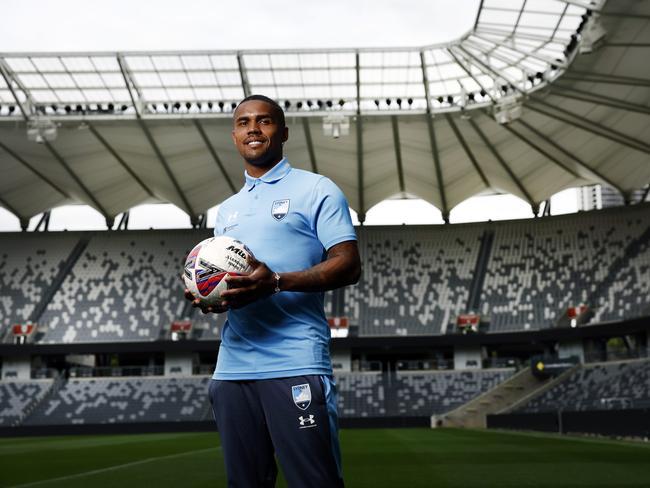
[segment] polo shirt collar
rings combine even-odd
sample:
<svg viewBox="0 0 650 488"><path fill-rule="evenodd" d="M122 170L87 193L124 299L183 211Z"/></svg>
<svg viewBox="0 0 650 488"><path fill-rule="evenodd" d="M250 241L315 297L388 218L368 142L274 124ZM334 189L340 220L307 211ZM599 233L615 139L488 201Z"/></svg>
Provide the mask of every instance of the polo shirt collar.
<svg viewBox="0 0 650 488"><path fill-rule="evenodd" d="M254 188L260 181L266 183L273 183L282 179L290 172L291 168L286 157L285 157L272 168L259 178L255 178L249 175L247 171L245 171L245 178L246 182L245 185L248 191Z"/></svg>

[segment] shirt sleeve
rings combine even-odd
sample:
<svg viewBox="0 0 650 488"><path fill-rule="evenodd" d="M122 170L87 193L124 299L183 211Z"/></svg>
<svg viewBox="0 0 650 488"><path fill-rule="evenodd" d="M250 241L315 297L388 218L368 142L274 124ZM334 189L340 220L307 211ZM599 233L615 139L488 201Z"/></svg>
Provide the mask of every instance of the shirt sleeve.
<svg viewBox="0 0 650 488"><path fill-rule="evenodd" d="M342 191L328 178L322 177L315 186L314 191L314 206L313 223L318 239L326 250L339 243L352 240L357 240L356 234L351 219L348 203Z"/></svg>

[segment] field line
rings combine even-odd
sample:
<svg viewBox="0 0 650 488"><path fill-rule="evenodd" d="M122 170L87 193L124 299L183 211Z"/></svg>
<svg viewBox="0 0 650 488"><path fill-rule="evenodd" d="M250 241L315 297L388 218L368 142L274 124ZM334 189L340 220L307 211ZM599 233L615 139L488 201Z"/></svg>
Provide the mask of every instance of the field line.
<svg viewBox="0 0 650 488"><path fill-rule="evenodd" d="M117 470L156 461L170 459L187 455L205 452L222 448L219 446L208 448L161 456L148 458L132 462L107 467L64 476L31 482L23 484L11 486L7 488L25 488L33 486L43 485L52 482L74 479Z"/></svg>

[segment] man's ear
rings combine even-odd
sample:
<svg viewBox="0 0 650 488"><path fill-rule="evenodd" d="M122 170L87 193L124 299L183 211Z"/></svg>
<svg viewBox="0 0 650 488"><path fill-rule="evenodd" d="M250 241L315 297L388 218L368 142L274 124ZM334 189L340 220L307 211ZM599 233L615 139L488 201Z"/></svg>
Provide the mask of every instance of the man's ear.
<svg viewBox="0 0 650 488"><path fill-rule="evenodd" d="M285 126L283 130L282 142L284 143L285 142L288 140L289 132L289 131L288 127Z"/></svg>

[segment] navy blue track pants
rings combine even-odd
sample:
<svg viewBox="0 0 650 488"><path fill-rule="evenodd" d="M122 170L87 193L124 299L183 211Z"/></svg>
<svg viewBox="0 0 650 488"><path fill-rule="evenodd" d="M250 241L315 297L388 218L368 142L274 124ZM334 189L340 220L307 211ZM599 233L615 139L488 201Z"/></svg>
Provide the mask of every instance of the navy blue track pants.
<svg viewBox="0 0 650 488"><path fill-rule="evenodd" d="M335 386L331 377L318 375L297 376L299 377L256 380L211 380L209 388L209 397L221 439L229 488L259 488L274 487L277 475L276 454L289 488L343 488L338 441Z"/></svg>

